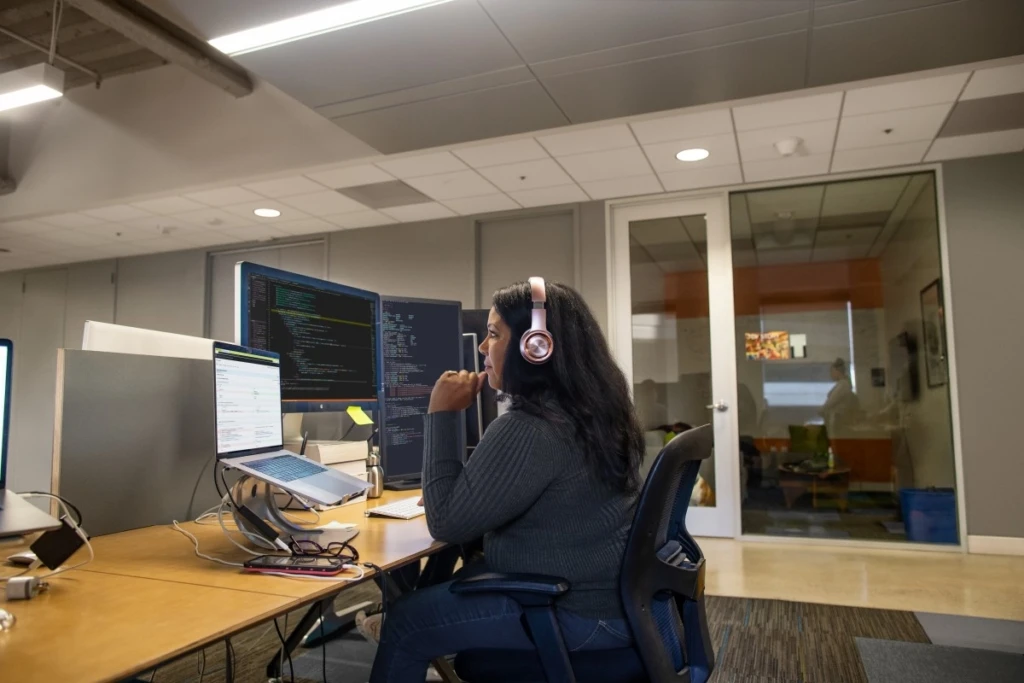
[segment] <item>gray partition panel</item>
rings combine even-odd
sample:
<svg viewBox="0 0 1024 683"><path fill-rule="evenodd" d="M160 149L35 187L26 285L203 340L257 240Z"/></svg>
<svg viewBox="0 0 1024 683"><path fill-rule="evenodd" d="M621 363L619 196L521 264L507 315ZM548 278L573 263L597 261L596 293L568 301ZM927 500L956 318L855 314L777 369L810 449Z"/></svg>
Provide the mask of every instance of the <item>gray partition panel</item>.
<svg viewBox="0 0 1024 683"><path fill-rule="evenodd" d="M211 472L215 456L212 361L64 350L58 374L58 398L54 464L54 490L80 508L84 518L84 528L94 536L142 527L187 520L218 503Z"/></svg>

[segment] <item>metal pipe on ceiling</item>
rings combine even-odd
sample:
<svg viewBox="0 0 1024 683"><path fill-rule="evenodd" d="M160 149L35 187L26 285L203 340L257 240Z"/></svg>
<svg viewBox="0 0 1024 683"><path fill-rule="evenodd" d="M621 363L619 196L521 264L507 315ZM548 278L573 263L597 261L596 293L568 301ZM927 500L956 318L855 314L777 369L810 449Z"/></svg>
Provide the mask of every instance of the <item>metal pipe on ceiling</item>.
<svg viewBox="0 0 1024 683"><path fill-rule="evenodd" d="M46 55L50 54L50 47L46 46L14 32L0 25L0 33L10 38L20 42ZM71 59L56 53L55 60L64 63L73 68L89 76L99 85L101 78L99 73Z"/></svg>
<svg viewBox="0 0 1024 683"><path fill-rule="evenodd" d="M220 60L155 22L130 11L120 4L107 0L64 0L69 4L135 43L168 61L184 68L196 75L237 97L250 95L254 87L248 72L225 59Z"/></svg>

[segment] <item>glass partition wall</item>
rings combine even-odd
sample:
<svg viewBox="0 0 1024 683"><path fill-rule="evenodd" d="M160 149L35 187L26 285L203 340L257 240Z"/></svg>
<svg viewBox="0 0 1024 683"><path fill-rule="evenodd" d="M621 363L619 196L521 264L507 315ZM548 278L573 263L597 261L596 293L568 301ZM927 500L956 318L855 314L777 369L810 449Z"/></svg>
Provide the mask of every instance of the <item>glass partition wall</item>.
<svg viewBox="0 0 1024 683"><path fill-rule="evenodd" d="M738 192L730 195L736 364L742 534L957 544L958 528L935 174L927 172L877 178Z"/></svg>

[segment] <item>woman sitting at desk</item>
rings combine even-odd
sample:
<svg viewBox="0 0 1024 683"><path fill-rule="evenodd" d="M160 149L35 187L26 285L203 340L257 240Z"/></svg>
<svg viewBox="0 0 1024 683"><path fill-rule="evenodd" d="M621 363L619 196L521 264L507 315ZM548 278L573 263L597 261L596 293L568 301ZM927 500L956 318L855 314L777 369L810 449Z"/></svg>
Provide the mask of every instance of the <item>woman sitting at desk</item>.
<svg viewBox="0 0 1024 683"><path fill-rule="evenodd" d="M527 572L567 578L573 588L559 603L559 621L570 651L625 647L632 641L618 592L620 566L638 494L638 469L645 445L624 375L613 360L595 318L581 296L571 288L534 279L497 291L488 320L488 335L479 348L485 359L486 375L451 371L440 377L433 390L426 422L423 486L427 520L432 536L445 542L464 543L483 536L486 568L473 566L468 571ZM483 648L534 649L523 628L519 604L500 595L454 595L444 583L404 595L388 610L370 683L422 683L431 659L465 650ZM467 465L457 450L458 416L474 399L486 381L510 398L510 410L491 424Z"/></svg>

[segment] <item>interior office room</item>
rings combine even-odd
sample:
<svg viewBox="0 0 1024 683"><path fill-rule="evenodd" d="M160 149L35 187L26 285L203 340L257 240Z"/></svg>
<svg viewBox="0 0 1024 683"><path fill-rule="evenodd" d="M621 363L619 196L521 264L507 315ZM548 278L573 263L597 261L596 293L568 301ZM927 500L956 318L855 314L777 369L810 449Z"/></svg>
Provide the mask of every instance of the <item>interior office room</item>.
<svg viewBox="0 0 1024 683"><path fill-rule="evenodd" d="M381 681L378 641L420 591L483 592L522 611L525 639L431 653L427 680L809 682L1024 681L1024 466L1016 455L1021 384L1018 278L1024 238L1024 5L1016 0L391 0L9 0L0 4L0 596L0 678L21 681ZM628 637L576 643L565 621L574 588L564 577L496 577L484 589L463 578L481 556L480 542L450 542L438 528L428 482L434 381L449 370L486 374L448 439L466 471L522 405L491 382L495 292L533 277L572 287L589 309L630 394L644 444L615 580ZM330 476L337 489L297 489L308 467ZM576 515L529 522L572 531L588 512ZM271 450L287 471L246 464ZM524 284L530 309L557 313ZM675 583L651 588L654 565Z"/></svg>

